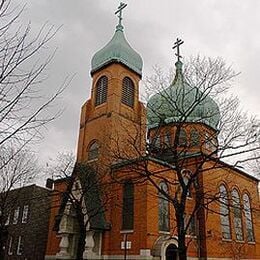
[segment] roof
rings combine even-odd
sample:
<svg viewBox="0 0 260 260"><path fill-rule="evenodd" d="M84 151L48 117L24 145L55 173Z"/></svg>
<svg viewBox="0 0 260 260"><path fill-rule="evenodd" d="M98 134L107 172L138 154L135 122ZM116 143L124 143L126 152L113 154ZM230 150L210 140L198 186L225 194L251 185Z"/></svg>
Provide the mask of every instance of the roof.
<svg viewBox="0 0 260 260"><path fill-rule="evenodd" d="M124 33L122 25L117 25L116 30L112 38L102 49L95 53L91 61L91 74L97 71L111 63L121 63L129 68L135 72L139 75L142 75L142 70L143 62L141 57L130 45L126 39Z"/></svg>
<svg viewBox="0 0 260 260"><path fill-rule="evenodd" d="M147 107L148 128L151 129L157 127L161 124L178 123L202 123L216 130L220 120L220 112L218 106L214 100L208 95L208 91L201 91L198 87L189 85L185 80L182 71L182 63L179 61L175 63L176 69L176 75L172 84L167 88L154 95L148 100Z"/></svg>
<svg viewBox="0 0 260 260"><path fill-rule="evenodd" d="M112 169L119 169L123 167L127 167L127 166L132 164L137 163L144 161L149 161L160 164L162 166L168 167L173 170L175 169L174 165L170 165L172 164L166 160L165 160L148 155L146 156L137 158L130 160L121 161L116 163L112 165ZM233 170L240 174L257 182L259 182L260 180L254 176L243 171L234 166L222 161L215 157L211 157L207 162L214 161L218 163L223 165L223 166ZM186 159L199 157L203 154L196 152L198 153L188 153L186 157L185 158L183 157L179 159Z"/></svg>

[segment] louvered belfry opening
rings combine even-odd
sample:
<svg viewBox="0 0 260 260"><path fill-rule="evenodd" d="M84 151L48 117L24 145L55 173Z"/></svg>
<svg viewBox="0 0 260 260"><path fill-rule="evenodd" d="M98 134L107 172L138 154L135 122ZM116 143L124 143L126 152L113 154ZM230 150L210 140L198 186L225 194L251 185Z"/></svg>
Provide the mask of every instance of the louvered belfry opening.
<svg viewBox="0 0 260 260"><path fill-rule="evenodd" d="M108 78L106 76L102 76L98 81L96 85L96 89L95 102L95 106L101 105L107 101L107 96L108 82Z"/></svg>
<svg viewBox="0 0 260 260"><path fill-rule="evenodd" d="M122 100L121 98L122 103L128 106L133 107L134 105L134 85L133 81L128 77L126 77L123 79L122 94Z"/></svg>

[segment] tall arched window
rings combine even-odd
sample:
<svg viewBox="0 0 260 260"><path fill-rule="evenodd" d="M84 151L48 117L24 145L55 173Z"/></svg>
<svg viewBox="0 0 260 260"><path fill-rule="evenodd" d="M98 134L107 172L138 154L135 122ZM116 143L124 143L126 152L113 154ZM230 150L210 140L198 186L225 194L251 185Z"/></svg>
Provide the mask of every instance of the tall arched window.
<svg viewBox="0 0 260 260"><path fill-rule="evenodd" d="M231 239L230 224L229 208L228 201L228 196L226 187L223 185L221 185L219 189L220 191L220 218L221 224L222 238L225 239Z"/></svg>
<svg viewBox="0 0 260 260"><path fill-rule="evenodd" d="M243 235L242 218L242 214L240 202L240 199L238 191L235 189L233 189L232 192L232 201L233 211L234 223L234 227L236 238L236 240L241 241L243 240Z"/></svg>
<svg viewBox="0 0 260 260"><path fill-rule="evenodd" d="M88 161L96 159L98 159L99 151L99 146L97 142L98 141L94 141L94 143L93 141L89 147L88 152Z"/></svg>
<svg viewBox="0 0 260 260"><path fill-rule="evenodd" d="M128 77L126 77L123 79L122 94L121 102L126 105L132 107L134 106L134 84L132 80Z"/></svg>
<svg viewBox="0 0 260 260"><path fill-rule="evenodd" d="M165 195L161 192L160 191L158 195L159 199L159 206L158 204L159 212L159 230L162 231L169 231L169 204L168 200ZM168 188L166 183L165 182L161 182L159 185L160 190L161 190L168 194Z"/></svg>
<svg viewBox="0 0 260 260"><path fill-rule="evenodd" d="M106 76L102 76L97 82L95 92L96 90L95 99L95 106L97 106L101 104L106 102L107 100L107 96L108 82L108 78Z"/></svg>
<svg viewBox="0 0 260 260"><path fill-rule="evenodd" d="M187 146L187 137L186 133L184 129L181 129L179 133L179 146Z"/></svg>
<svg viewBox="0 0 260 260"><path fill-rule="evenodd" d="M197 146L199 145L200 141L200 137L198 131L194 129L193 130L192 128L190 137L191 141L190 139L190 144L192 147Z"/></svg>
<svg viewBox="0 0 260 260"><path fill-rule="evenodd" d="M124 183L123 188L123 201L122 220L122 229L125 230L133 230L134 226L134 184L130 181L128 181Z"/></svg>
<svg viewBox="0 0 260 260"><path fill-rule="evenodd" d="M251 209L249 196L246 194L244 194L243 197L244 214L245 218L246 230L247 241L249 242L253 242L254 240L254 236L252 220Z"/></svg>

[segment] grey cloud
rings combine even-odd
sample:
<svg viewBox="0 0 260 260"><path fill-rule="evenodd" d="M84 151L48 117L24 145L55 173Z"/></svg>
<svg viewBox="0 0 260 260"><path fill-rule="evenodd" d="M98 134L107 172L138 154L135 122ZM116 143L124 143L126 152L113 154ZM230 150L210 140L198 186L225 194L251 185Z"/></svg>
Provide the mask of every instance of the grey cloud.
<svg viewBox="0 0 260 260"><path fill-rule="evenodd" d="M128 7L124 14L124 21L126 35L131 45L142 55L144 62L144 75L151 73L151 69L154 64L159 64L166 68L174 65L174 54L171 48L176 37L184 38L185 43L182 48L183 55L187 57L198 53L209 56L220 56L242 73L236 86L235 92L240 93L243 104L253 112L259 113L260 107L258 100L259 89L258 84L258 69L260 65L260 38L258 31L260 24L259 9L260 5L259 0L244 1L240 0L210 0L192 1L188 0L180 1L165 0L161 1L153 0L127 0ZM47 20L58 26L63 25L61 29L52 42L52 47L59 46L54 62L49 69L50 76L47 88L59 85L64 77L76 73L75 77L63 100L65 111L62 118L53 123L48 132L44 142L40 147L40 155L44 161L49 156L53 156L64 148L74 150L77 142L80 108L82 103L89 97L91 84L90 69L90 60L94 53L108 42L112 36L117 20L114 13L120 1L108 0L78 0L74 1L62 0L28 0L24 20L30 20L35 30Z"/></svg>

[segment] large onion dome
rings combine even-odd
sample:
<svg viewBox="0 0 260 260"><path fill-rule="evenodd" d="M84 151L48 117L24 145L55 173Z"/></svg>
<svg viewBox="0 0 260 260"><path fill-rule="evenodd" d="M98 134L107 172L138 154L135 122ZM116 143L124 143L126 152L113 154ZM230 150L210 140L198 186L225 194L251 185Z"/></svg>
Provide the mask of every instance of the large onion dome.
<svg viewBox="0 0 260 260"><path fill-rule="evenodd" d="M107 45L97 52L93 57L91 63L91 74L103 67L111 63L115 62L123 64L135 72L140 75L142 75L142 70L143 62L141 56L130 46L125 37L123 30L123 27L120 23L116 28L114 35Z"/></svg>
<svg viewBox="0 0 260 260"><path fill-rule="evenodd" d="M212 128L216 130L218 126L220 119L220 114L218 106L214 100L205 93L199 90L197 87L191 86L183 79L182 68L182 62L178 61L175 65L176 65L176 74L175 78L173 82L169 87L162 91L152 96L149 100L147 106L147 112L148 128L151 129L158 126L162 124L176 123L178 122L187 123L192 122L199 123L203 123Z"/></svg>

